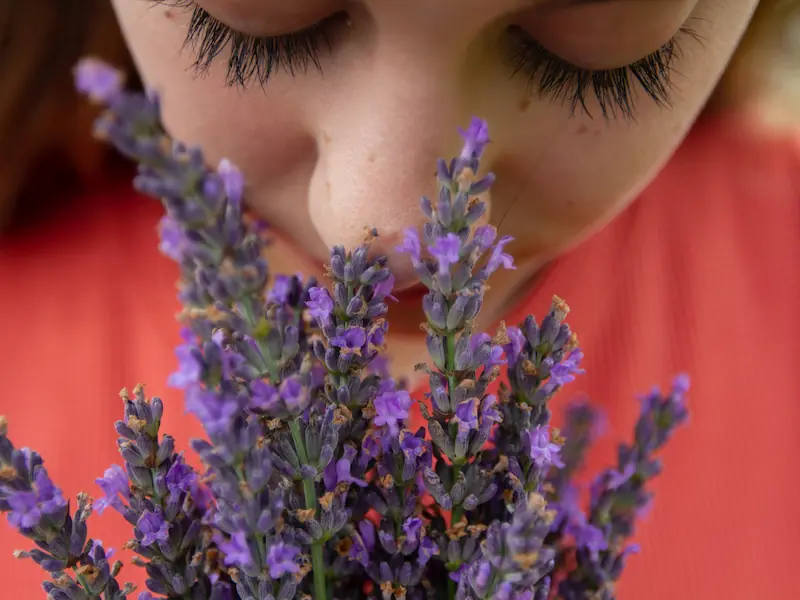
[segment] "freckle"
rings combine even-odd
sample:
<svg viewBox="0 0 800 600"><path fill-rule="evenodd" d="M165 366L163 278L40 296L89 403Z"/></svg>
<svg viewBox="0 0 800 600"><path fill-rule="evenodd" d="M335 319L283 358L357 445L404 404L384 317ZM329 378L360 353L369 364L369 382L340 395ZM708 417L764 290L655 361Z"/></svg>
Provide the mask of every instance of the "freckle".
<svg viewBox="0 0 800 600"><path fill-rule="evenodd" d="M376 159L376 155L372 152L370 152L367 157L368 162L373 164Z"/></svg>
<svg viewBox="0 0 800 600"><path fill-rule="evenodd" d="M332 187L330 181L326 181L326 186L328 194L329 196L331 193L331 191Z"/></svg>
<svg viewBox="0 0 800 600"><path fill-rule="evenodd" d="M520 112L525 112L530 107L532 100L530 96L526 94L526 95L522 97L519 103L519 108Z"/></svg>
<svg viewBox="0 0 800 600"><path fill-rule="evenodd" d="M332 139L332 138L328 132L323 130L322 135L323 141L326 143L330 143Z"/></svg>

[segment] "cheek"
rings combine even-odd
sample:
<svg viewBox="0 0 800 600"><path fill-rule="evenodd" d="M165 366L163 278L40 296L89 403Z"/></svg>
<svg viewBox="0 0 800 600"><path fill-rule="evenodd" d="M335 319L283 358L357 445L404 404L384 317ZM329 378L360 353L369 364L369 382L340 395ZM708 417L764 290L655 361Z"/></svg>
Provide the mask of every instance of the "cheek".
<svg viewBox="0 0 800 600"><path fill-rule="evenodd" d="M509 198L514 204L501 207L501 214L505 213L503 229L528 243L529 252L553 254L573 246L603 226L634 200L664 166L689 130L722 73L755 4L749 0L737 0L702 6L697 10L698 23L713 23L715 27L697 27L704 43L686 40L682 55L675 65L671 108L660 108L638 91L636 121L589 119L579 114L573 119L544 119L536 110L528 109L525 127L517 127L502 160L503 169L498 168L497 197ZM596 102L592 98L588 107L598 113Z"/></svg>
<svg viewBox="0 0 800 600"><path fill-rule="evenodd" d="M691 125L694 112L687 105L686 110L645 112L636 126L618 122L577 118L552 125L543 124L537 131L538 142L534 145L530 140L513 145L499 158L496 168L498 179L494 189L494 197L504 202L497 210L501 231L515 236L527 255L554 254L568 249L598 230L631 203L664 165Z"/></svg>

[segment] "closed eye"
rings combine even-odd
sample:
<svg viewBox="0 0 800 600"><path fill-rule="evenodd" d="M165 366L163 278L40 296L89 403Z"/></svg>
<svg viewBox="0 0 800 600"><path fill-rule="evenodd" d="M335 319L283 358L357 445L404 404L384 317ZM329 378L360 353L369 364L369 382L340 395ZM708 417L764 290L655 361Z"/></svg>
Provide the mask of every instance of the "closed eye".
<svg viewBox="0 0 800 600"><path fill-rule="evenodd" d="M226 85L245 87L255 80L263 87L277 71L282 70L292 75L304 73L312 67L322 72L321 52L331 50L330 29L346 18L346 13L337 13L301 30L286 34L273 36L254 36L238 32L210 14L191 0L150 0L156 4L185 9L191 13L184 46L195 53L193 67L197 74L204 75L223 52L227 52Z"/></svg>
<svg viewBox="0 0 800 600"><path fill-rule="evenodd" d="M622 67L599 70L588 69L574 65L550 51L521 28L512 25L508 31L510 39L510 57L515 74L524 73L533 92L567 105L573 116L578 109L592 117L588 102L591 96L595 98L605 119L620 117L634 121L638 94L639 89L659 106L670 107L673 89L674 64L681 54L681 44L687 39L702 40L692 28L682 27L676 35L656 51L637 61Z"/></svg>

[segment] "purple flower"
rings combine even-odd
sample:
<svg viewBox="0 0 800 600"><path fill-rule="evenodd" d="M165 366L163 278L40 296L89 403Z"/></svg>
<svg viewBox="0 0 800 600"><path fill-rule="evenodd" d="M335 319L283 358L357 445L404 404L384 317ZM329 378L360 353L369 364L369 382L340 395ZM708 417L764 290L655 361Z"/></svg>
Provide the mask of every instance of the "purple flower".
<svg viewBox="0 0 800 600"><path fill-rule="evenodd" d="M424 536L421 541L418 550L418 563L422 568L427 564L432 557L439 554L439 547L430 537Z"/></svg>
<svg viewBox="0 0 800 600"><path fill-rule="evenodd" d="M456 234L448 233L447 235L439 238L428 249L432 256L437 259L440 274L448 274L451 266L459 261L459 255L461 248L461 240Z"/></svg>
<svg viewBox="0 0 800 600"><path fill-rule="evenodd" d="M270 577L274 579L278 579L287 573L296 574L299 570L299 566L295 561L296 557L300 554L300 549L294 546L282 543L278 543L270 546L266 560L269 570Z"/></svg>
<svg viewBox="0 0 800 600"><path fill-rule="evenodd" d="M469 340L470 353L474 356L479 353L488 352L487 356L482 356L484 369L490 370L495 366L503 365L507 362L503 357L503 348L500 346L492 346L490 336L484 332L480 332L472 335Z"/></svg>
<svg viewBox="0 0 800 600"><path fill-rule="evenodd" d="M504 365L507 361L503 357L504 352L502 346L493 345L491 347L489 356L484 364L484 369L490 370L494 367Z"/></svg>
<svg viewBox="0 0 800 600"><path fill-rule="evenodd" d="M369 521L363 520L360 521L358 526L359 532L366 546L371 552L374 548L376 542L374 525Z"/></svg>
<svg viewBox="0 0 800 600"><path fill-rule="evenodd" d="M246 359L239 353L229 348L221 350L222 374L223 379L231 379L233 375L239 367L246 363Z"/></svg>
<svg viewBox="0 0 800 600"><path fill-rule="evenodd" d="M395 281L394 275L390 274L387 278L373 286L373 291L374 297L380 300L386 299L390 299L397 302L397 298L391 295Z"/></svg>
<svg viewBox="0 0 800 600"><path fill-rule="evenodd" d="M478 566L478 569L471 574L474 578L472 585L478 589L487 589L492 573L492 565L486 561L481 561Z"/></svg>
<svg viewBox="0 0 800 600"><path fill-rule="evenodd" d="M371 329L367 337L370 346L376 348L381 348L384 343L387 330L389 324L387 320L382 321Z"/></svg>
<svg viewBox="0 0 800 600"><path fill-rule="evenodd" d="M169 376L168 383L171 387L182 389L187 389L192 385L198 383L202 374L202 366L198 361L194 354L194 345L190 343L178 346L175 351L177 357L179 362L179 370Z"/></svg>
<svg viewBox="0 0 800 600"><path fill-rule="evenodd" d="M333 490L339 483L349 483L354 484L360 487L367 487L367 482L361 479L351 476L352 461L356 458L357 453L355 448L349 444L344 446L343 457L334 464L333 460L329 463L324 472L324 478L326 489Z"/></svg>
<svg viewBox="0 0 800 600"><path fill-rule="evenodd" d="M457 583L461 580L463 573L468 569L469 563L462 563L457 570L454 571L449 574L449 578L453 581Z"/></svg>
<svg viewBox="0 0 800 600"><path fill-rule="evenodd" d="M239 168L234 165L227 159L222 159L219 164L217 172L221 179L228 199L234 206L240 206L243 194L244 184L244 179L242 173Z"/></svg>
<svg viewBox="0 0 800 600"><path fill-rule="evenodd" d="M483 345L491 343L491 338L487 333L483 332L479 332L472 335L469 340L469 345L470 349L473 354Z"/></svg>
<svg viewBox="0 0 800 600"><path fill-rule="evenodd" d="M309 299L306 304L312 317L317 319L318 323L323 326L328 324L334 307L334 303L327 289L318 287L311 287L309 290Z"/></svg>
<svg viewBox="0 0 800 600"><path fill-rule="evenodd" d="M550 436L549 429L545 426L539 426L529 433L529 438L531 446L530 451L530 457L539 468L545 468L553 465L557 467L564 467L559 455L561 449L559 445L550 441Z"/></svg>
<svg viewBox="0 0 800 600"><path fill-rule="evenodd" d="M126 500L130 499L130 489L128 477L123 468L115 464L105 470L103 477L96 479L95 482L99 485L103 492L104 496L96 500L93 505L95 511L100 514L110 506L121 512L123 506L120 496Z"/></svg>
<svg viewBox="0 0 800 600"><path fill-rule="evenodd" d="M178 497L181 492L189 492L196 478L194 470L183 461L182 457L178 457L170 467L165 478L166 484L170 493L174 497Z"/></svg>
<svg viewBox="0 0 800 600"><path fill-rule="evenodd" d="M269 411L275 408L280 399L280 395L275 387L261 380L253 380L250 384L250 393L252 407L265 411Z"/></svg>
<svg viewBox="0 0 800 600"><path fill-rule="evenodd" d="M180 263L186 248L187 242L185 234L177 221L167 215L159 221L159 231L160 237L159 250L166 256Z"/></svg>
<svg viewBox="0 0 800 600"><path fill-rule="evenodd" d="M307 390L299 377L289 377L280 385L279 392L280 396L290 411L303 410L309 401Z"/></svg>
<svg viewBox="0 0 800 600"><path fill-rule="evenodd" d="M550 527L550 532L555 532L562 528L566 528L575 524L582 526L586 521L585 515L578 505L577 501L578 497L577 491L573 485L568 485L563 489L560 500L548 502L547 509L555 511L556 515Z"/></svg>
<svg viewBox="0 0 800 600"><path fill-rule="evenodd" d="M103 104L107 104L114 100L121 93L124 81L123 73L109 66L100 60L92 58L85 58L78 63L74 71L75 85L78 92L88 96L93 101Z"/></svg>
<svg viewBox="0 0 800 600"><path fill-rule="evenodd" d="M252 565L252 558L245 533L241 531L237 531L231 537L229 541L223 541L218 543L219 550L224 553L225 557L224 562L226 566L235 566L246 567Z"/></svg>
<svg viewBox="0 0 800 600"><path fill-rule="evenodd" d="M112 548L104 549L102 540L96 539L92 541L91 547L88 554L92 559L95 563L98 559L97 553L99 549L102 549L106 559L112 558L116 551Z"/></svg>
<svg viewBox="0 0 800 600"><path fill-rule="evenodd" d="M363 328L359 327L351 327L340 332L330 340L330 344L337 347L346 352L360 352L366 343L367 339L367 335Z"/></svg>
<svg viewBox="0 0 800 600"><path fill-rule="evenodd" d="M42 514L37 504L35 491L13 491L7 496L6 500L11 510L8 515L8 519L11 524L19 529L27 529L32 528L39 524Z"/></svg>
<svg viewBox="0 0 800 600"><path fill-rule="evenodd" d="M485 252L492 244L496 238L497 230L492 225L484 225L475 229L473 236L473 241L479 252Z"/></svg>
<svg viewBox="0 0 800 600"><path fill-rule="evenodd" d="M502 415L497 406L497 397L493 394L488 394L482 399L480 407L480 417L482 421L491 421L497 423L502 420Z"/></svg>
<svg viewBox="0 0 800 600"><path fill-rule="evenodd" d="M608 472L606 483L606 488L610 490L615 490L627 483L637 470L636 464L632 462L627 463L622 471L612 470Z"/></svg>
<svg viewBox="0 0 800 600"><path fill-rule="evenodd" d="M169 524L165 521L160 513L156 512L144 511L137 523L137 528L143 535L140 543L144 546L149 546L158 541L167 541L169 536Z"/></svg>
<svg viewBox="0 0 800 600"><path fill-rule="evenodd" d="M284 275L277 275L273 285L268 294L267 300L271 303L280 304L285 304L288 300L288 296L291 291L291 285L294 278Z"/></svg>
<svg viewBox="0 0 800 600"><path fill-rule="evenodd" d="M227 431L233 417L239 410L239 405L235 398L223 392L219 394L208 390L204 390L198 386L193 386L188 389L186 396L186 409L197 416L206 430L211 435Z"/></svg>
<svg viewBox="0 0 800 600"><path fill-rule="evenodd" d="M510 236L503 236L494 247L485 268L486 274L491 274L498 270L501 266L508 270L512 270L516 268L513 263L513 256L503 252L504 246L514 239Z"/></svg>
<svg viewBox="0 0 800 600"><path fill-rule="evenodd" d="M61 490L53 484L44 468L40 468L36 473L34 480L34 488L36 492L36 500L41 512L46 515L51 515L66 507L67 503L62 494Z"/></svg>
<svg viewBox="0 0 800 600"><path fill-rule="evenodd" d="M506 332L509 340L509 343L504 346L504 348L508 361L510 367L515 366L519 360L527 341L521 329L512 326L507 328Z"/></svg>
<svg viewBox="0 0 800 600"><path fill-rule="evenodd" d="M586 372L579 367L581 361L584 355L580 350L576 348L565 358L561 362L554 365L550 368L550 383L561 386L574 380L576 375Z"/></svg>
<svg viewBox="0 0 800 600"><path fill-rule="evenodd" d="M688 393L690 386L690 379L688 375L683 372L675 377L672 383L672 393L673 395L681 397Z"/></svg>
<svg viewBox="0 0 800 600"><path fill-rule="evenodd" d="M407 540L418 541L422 526L422 520L416 517L410 517L403 523L402 528Z"/></svg>
<svg viewBox="0 0 800 600"><path fill-rule="evenodd" d="M465 130L461 128L457 129L464 140L464 145L461 152L460 158L464 161L468 161L473 158L480 158L484 151L485 147L490 141L487 122L477 117L472 117L469 127Z"/></svg>
<svg viewBox="0 0 800 600"><path fill-rule="evenodd" d="M478 428L478 407L476 398L471 398L461 402L457 405L455 419L457 420L459 429L461 431L469 431Z"/></svg>
<svg viewBox="0 0 800 600"><path fill-rule="evenodd" d="M597 556L598 552L607 549L608 546L607 541L602 530L595 526L590 524L586 524L572 532L575 537L576 542L578 546L585 548L591 552L592 556Z"/></svg>
<svg viewBox="0 0 800 600"><path fill-rule="evenodd" d="M399 253L406 253L410 254L413 263L416 264L420 262L421 258L421 245L418 233L414 228L408 228L404 230L404 236L402 244L396 247L395 251Z"/></svg>
<svg viewBox="0 0 800 600"><path fill-rule="evenodd" d="M387 426L392 434L396 435L398 431L398 424L403 420L408 419L411 402L411 398L407 391L403 390L397 390L382 393L375 398L374 402L374 406L376 414L373 420L374 424L378 426Z"/></svg>
<svg viewBox="0 0 800 600"><path fill-rule="evenodd" d="M365 520L358 523L358 532L351 537L353 543L347 556L352 560L356 560L365 567L370 563L370 553L374 550L375 544L375 532L374 527L371 522Z"/></svg>
<svg viewBox="0 0 800 600"><path fill-rule="evenodd" d="M425 442L422 438L418 437L407 430L402 430L400 433L400 448L406 459L410 461L415 459L423 455L427 449Z"/></svg>

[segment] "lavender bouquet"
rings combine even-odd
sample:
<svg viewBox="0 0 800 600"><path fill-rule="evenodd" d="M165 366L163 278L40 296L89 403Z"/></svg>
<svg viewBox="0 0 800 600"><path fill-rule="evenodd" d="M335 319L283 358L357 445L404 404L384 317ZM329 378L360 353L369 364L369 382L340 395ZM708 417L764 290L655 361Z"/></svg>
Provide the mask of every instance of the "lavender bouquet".
<svg viewBox="0 0 800 600"><path fill-rule="evenodd" d="M582 370L577 338L565 322L569 307L557 297L540 324L531 315L517 326L503 326L493 335L473 330L488 280L496 270L515 268L505 248L512 240L477 222L487 208L478 196L492 185L493 175L478 176L482 151L489 140L486 123L476 118L462 134L465 143L458 158L437 164L439 197L420 201L426 222L422 231L408 230L399 250L407 254L428 292L423 301L429 360L417 366L428 375L430 389L420 407L425 426L412 429L412 399L404 385L390 378L381 365L393 279L385 257L371 255L369 246L331 249L327 283L270 273L263 255L264 229L243 217L243 178L227 160L210 170L200 150L171 140L160 123L158 96L124 92L120 73L89 58L75 69L78 88L105 108L95 132L140 164L135 187L164 202L160 250L179 263L184 344L177 349L180 367L169 382L185 390L187 409L199 418L208 436L191 444L205 465L202 474L190 467L161 428L162 401L147 397L142 386L121 393L125 415L115 426L124 466L113 465L97 481L104 495L95 501L80 493L74 510L50 479L38 453L12 445L5 420L0 420L0 511L37 548L16 554L36 561L51 577L42 585L51 600L124 599L134 594L133 586L118 582L121 566L86 530L90 512L114 508L133 528L134 563L147 571L147 589L137 599L234 600L370 600L547 600L612 599L628 554L636 517L651 499L645 485L662 469L654 455L686 419L687 378L678 377L667 395L655 390L644 398L631 443L620 445L617 464L595 477L584 512L574 476L597 429L598 414L586 403L567 408L564 436L551 427L550 399ZM489 391L505 369L497 394Z"/></svg>

